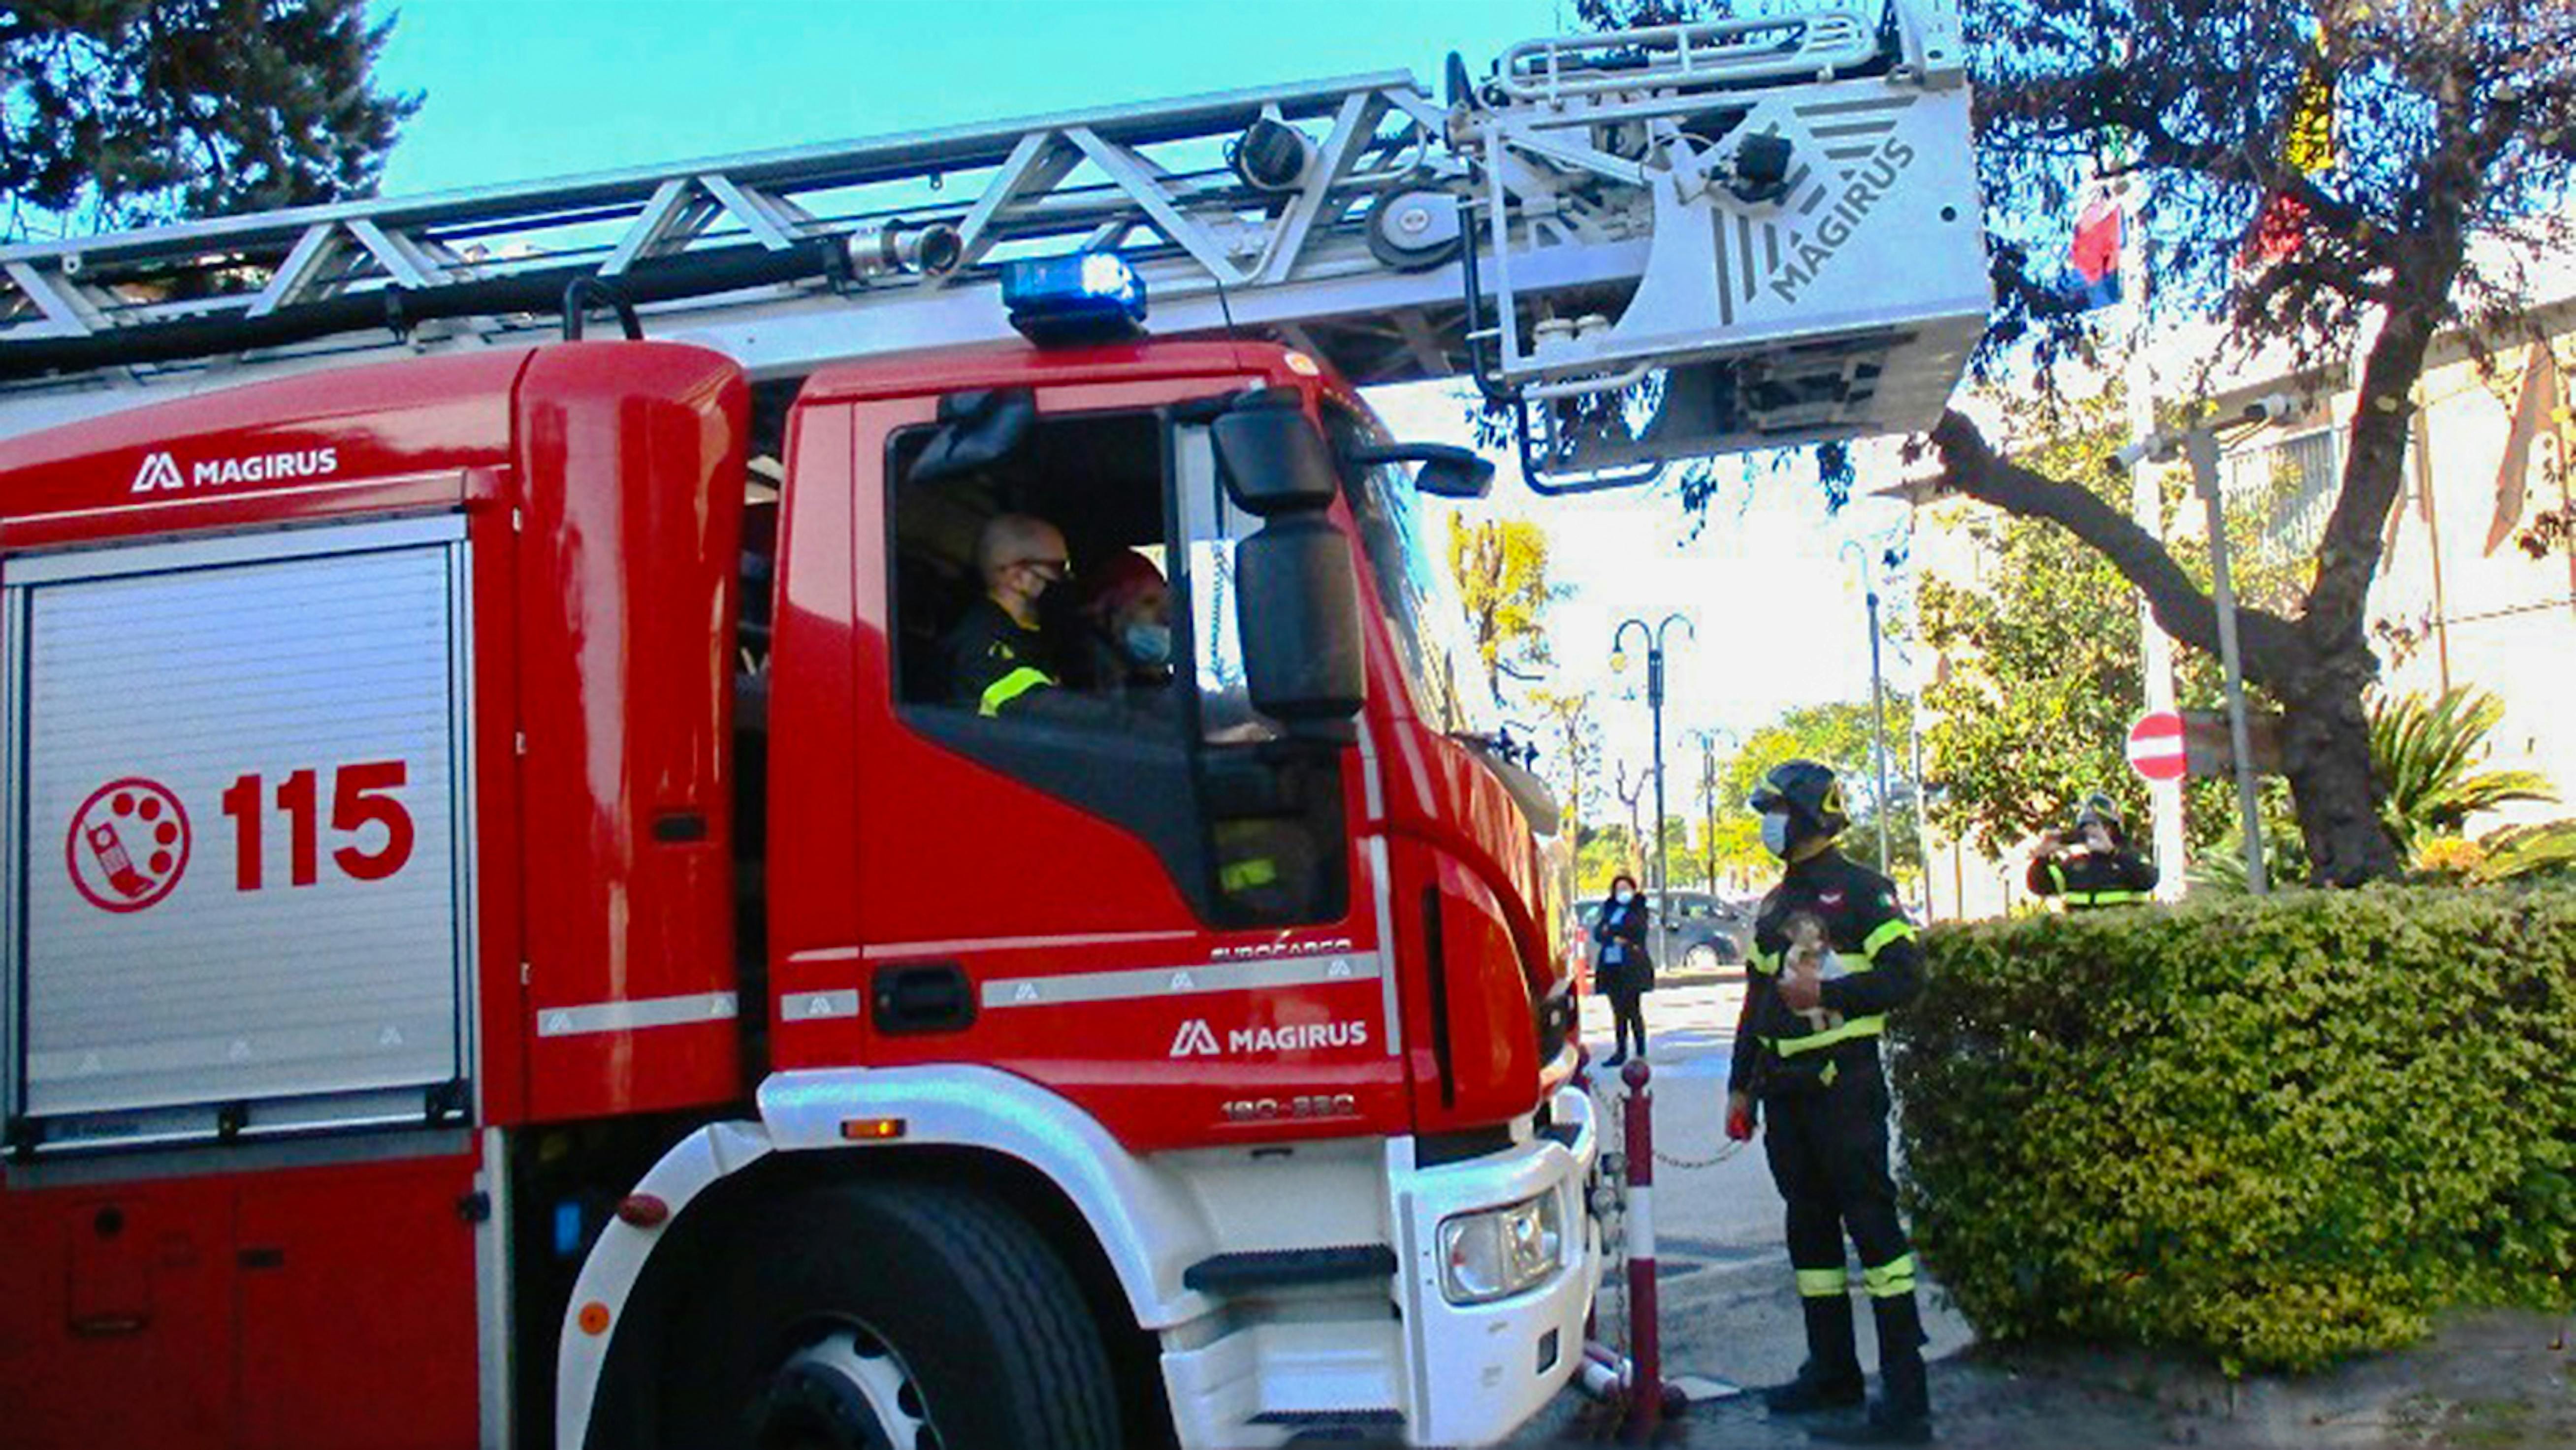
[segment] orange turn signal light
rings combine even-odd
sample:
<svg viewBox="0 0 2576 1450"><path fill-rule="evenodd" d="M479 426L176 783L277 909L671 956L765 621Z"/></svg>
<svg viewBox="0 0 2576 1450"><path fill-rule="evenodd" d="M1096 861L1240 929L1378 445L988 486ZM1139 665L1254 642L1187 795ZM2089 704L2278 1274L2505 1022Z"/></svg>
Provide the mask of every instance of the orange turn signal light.
<svg viewBox="0 0 2576 1450"><path fill-rule="evenodd" d="M843 1120L840 1125L840 1137L846 1141L888 1141L902 1138L906 1131L906 1120L895 1117L857 1118Z"/></svg>

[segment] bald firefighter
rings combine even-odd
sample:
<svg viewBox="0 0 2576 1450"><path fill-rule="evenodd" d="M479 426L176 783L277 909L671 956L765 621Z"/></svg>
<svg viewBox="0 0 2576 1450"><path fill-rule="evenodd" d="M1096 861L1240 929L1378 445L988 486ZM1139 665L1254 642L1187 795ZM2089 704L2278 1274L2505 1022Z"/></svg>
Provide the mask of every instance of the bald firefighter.
<svg viewBox="0 0 2576 1450"><path fill-rule="evenodd" d="M1070 578L1070 562L1063 534L1041 518L1005 513L985 523L977 542L977 563L985 593L943 643L952 702L990 718L1019 713L1064 699L1060 676L1040 629L1038 602L1049 588Z"/></svg>
<svg viewBox="0 0 2576 1450"><path fill-rule="evenodd" d="M1728 1134L1739 1142L1753 1137L1760 1118L1772 1176L1786 1203L1786 1239L1803 1310L1808 1356L1794 1380L1763 1392L1773 1414L1797 1415L1862 1405L1865 1399L1844 1250L1846 1233L1858 1253L1876 1332L1882 1392L1861 1423L1820 1426L1816 1438L1849 1444L1920 1444L1932 1435L1913 1255L1898 1213L1888 1154L1890 1097L1878 1046L1887 1013L1910 1002L1921 989L1922 955L1890 881L1846 859L1833 844L1849 820L1834 773L1813 761L1793 761L1775 768L1752 797L1766 846L1785 863L1784 878L1760 906L1729 1082Z"/></svg>

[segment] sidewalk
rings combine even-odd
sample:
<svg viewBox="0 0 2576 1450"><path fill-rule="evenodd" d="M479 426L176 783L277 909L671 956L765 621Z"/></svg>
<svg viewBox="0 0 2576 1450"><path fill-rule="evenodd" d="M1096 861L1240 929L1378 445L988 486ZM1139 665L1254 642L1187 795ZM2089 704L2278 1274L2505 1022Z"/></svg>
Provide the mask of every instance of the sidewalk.
<svg viewBox="0 0 2576 1450"><path fill-rule="evenodd" d="M2482 1314L2449 1321L2428 1344L2298 1380L2255 1379L2232 1386L2213 1370L2143 1353L1983 1350L1928 1277L1924 1305L1940 1444L1964 1450L2131 1450L2180 1445L2226 1450L2358 1450L2362 1447L2562 1447L2576 1445L2576 1326L2529 1314ZM1706 1168L1674 1165L1711 1159L1721 1147L1725 1074L1740 986L1727 981L1675 984L1649 997L1658 1163L1656 1209L1665 1372L1757 1386L1790 1377L1803 1353L1797 1301L1781 1242L1780 1204L1756 1143ZM1743 1450L1810 1446L1805 1423L1772 1420L1748 1397L1695 1407L1657 1443ZM1510 1445L1536 1448L1584 1441L1589 1404L1572 1391ZM1586 1041L1603 1053L1612 1038L1605 1004L1586 1001ZM1604 1335L1619 1338L1623 1300L1616 1274L1601 1298ZM1863 1360L1875 1362L1863 1314Z"/></svg>

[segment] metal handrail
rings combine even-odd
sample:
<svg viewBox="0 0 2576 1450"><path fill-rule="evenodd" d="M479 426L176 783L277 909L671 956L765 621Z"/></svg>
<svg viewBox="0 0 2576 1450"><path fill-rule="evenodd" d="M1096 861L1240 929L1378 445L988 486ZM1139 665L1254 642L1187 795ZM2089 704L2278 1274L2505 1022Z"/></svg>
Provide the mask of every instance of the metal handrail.
<svg viewBox="0 0 2576 1450"><path fill-rule="evenodd" d="M1590 36L1549 38L1521 43L1503 53L1494 85L1510 100L1548 105L1579 97L1653 90L1712 88L1807 77L1864 66L1882 57L1878 23L1852 9L1825 9L1808 13L1639 28Z"/></svg>

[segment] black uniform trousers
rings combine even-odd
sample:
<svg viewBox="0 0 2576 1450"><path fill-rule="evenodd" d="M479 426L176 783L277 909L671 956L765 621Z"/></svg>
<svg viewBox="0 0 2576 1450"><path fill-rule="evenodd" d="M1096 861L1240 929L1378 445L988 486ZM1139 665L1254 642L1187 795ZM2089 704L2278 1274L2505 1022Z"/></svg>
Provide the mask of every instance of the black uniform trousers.
<svg viewBox="0 0 2576 1450"><path fill-rule="evenodd" d="M1764 1140L1771 1173L1786 1202L1786 1241L1802 1298L1842 1297L1847 1291L1844 1242L1845 1231L1858 1251L1870 1297L1880 1300L1914 1292L1915 1280L1909 1241L1897 1212L1896 1192L1889 1166L1888 1124L1891 1098L1874 1043L1861 1050L1834 1050L1826 1071L1772 1084L1762 1100L1768 1123Z"/></svg>

